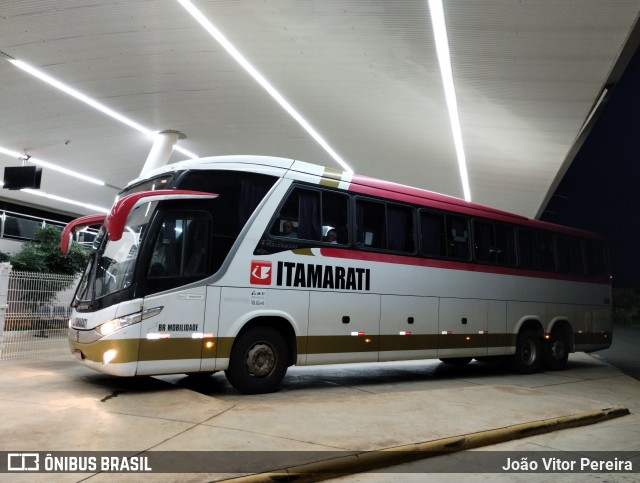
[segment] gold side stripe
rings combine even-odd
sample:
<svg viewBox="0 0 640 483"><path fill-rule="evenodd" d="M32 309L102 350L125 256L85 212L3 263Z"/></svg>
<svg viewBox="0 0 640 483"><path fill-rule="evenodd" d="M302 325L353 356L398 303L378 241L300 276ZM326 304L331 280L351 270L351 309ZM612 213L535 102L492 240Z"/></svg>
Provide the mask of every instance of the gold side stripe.
<svg viewBox="0 0 640 483"><path fill-rule="evenodd" d="M447 335L435 334L413 334L408 336L396 335L368 336L299 336L296 340L297 354L351 353L384 352L388 351L481 348L486 347L513 347L516 342L516 334L451 334ZM215 339L170 338L157 340L133 339L100 340L90 344L82 344L70 340L71 353L75 349L81 350L85 358L98 363L102 363L103 354L109 350L116 350L116 355L111 363L123 363L139 361L193 359L229 358L235 338L223 337ZM579 345L588 344L603 344L612 339L610 333L583 333L574 335L575 343ZM213 341L213 347L206 347Z"/></svg>
<svg viewBox="0 0 640 483"><path fill-rule="evenodd" d="M314 256L313 252L312 252L311 248L302 248L298 249L290 250L297 255Z"/></svg>

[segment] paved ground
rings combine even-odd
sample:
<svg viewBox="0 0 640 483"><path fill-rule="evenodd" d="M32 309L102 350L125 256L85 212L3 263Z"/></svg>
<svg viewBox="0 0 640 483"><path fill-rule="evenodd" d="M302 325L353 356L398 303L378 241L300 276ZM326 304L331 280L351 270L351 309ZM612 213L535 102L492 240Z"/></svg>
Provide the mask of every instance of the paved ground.
<svg viewBox="0 0 640 483"><path fill-rule="evenodd" d="M626 374L631 376L640 381L640 328L632 328L625 326L615 325L613 332L613 342L611 347L605 350L594 353L594 357L598 358L612 365Z"/></svg>
<svg viewBox="0 0 640 483"><path fill-rule="evenodd" d="M67 356L38 360L0 362L0 410L3 415L0 434L0 451L132 451L140 453L155 451L226 451L223 470L208 474L165 474L135 475L135 481L215 481L246 473L249 456L253 471L264 471L311 460L331 452L370 451L617 406L628 406L632 414L612 421L505 444L491 450L522 450L541 449L579 451L589 450L640 451L640 383L602 361L585 354L571 355L569 370L524 376L514 375L500 367L475 362L464 368L449 367L436 361L348 365L293 368L286 377L282 391L271 395L241 396L230 387L221 373L204 380L179 376L128 379L116 378L86 370ZM12 474L10 481L132 481L132 475L90 472L83 474ZM403 479L424 481L424 472L434 473L434 467L406 466L387 469L391 472L350 476L353 481L398 481L398 472L405 473ZM461 475L438 474L436 481L497 478L478 471ZM638 480L637 474L595 475L598 481ZM468 462L457 466L469 472ZM501 475L512 481L513 475ZM525 479L532 475L514 475Z"/></svg>

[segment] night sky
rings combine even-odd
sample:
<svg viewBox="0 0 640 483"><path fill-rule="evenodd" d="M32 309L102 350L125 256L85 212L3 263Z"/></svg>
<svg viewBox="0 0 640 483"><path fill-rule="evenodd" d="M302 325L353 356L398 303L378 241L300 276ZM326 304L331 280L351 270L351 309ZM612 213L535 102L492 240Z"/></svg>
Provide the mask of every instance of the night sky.
<svg viewBox="0 0 640 483"><path fill-rule="evenodd" d="M640 288L640 52L639 48L612 93L593 129L584 143L542 215L541 220L590 230L603 234L607 239L611 256L614 287L631 287Z"/></svg>

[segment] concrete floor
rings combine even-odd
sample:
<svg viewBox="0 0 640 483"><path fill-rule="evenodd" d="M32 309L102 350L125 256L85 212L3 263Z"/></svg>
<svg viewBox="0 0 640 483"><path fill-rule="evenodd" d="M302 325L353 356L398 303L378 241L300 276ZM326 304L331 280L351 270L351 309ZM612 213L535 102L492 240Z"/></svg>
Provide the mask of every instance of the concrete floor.
<svg viewBox="0 0 640 483"><path fill-rule="evenodd" d="M640 383L598 359L585 354L571 354L568 370L524 376L512 374L502 367L474 362L463 368L449 367L437 361L344 365L291 368L279 393L247 397L237 393L220 373L203 380L182 375L125 379L95 373L76 364L71 357L0 362L0 452L111 451L224 451L225 462L217 473L165 474L67 473L11 474L10 481L100 482L105 481L217 481L252 471L266 471L327 456L329 452L370 451L617 406L627 406L632 415L589 426L542 435L485 448L494 451L615 451L640 453ZM459 465L462 453L390 468L381 472L347 476L342 481L397 481L399 472L406 481L424 481L424 473L446 471L430 465L435 461ZM449 481L497 479L495 474L461 474L439 473L436 481ZM557 480L570 475L509 475L507 479ZM604 481L639 481L638 473L609 475ZM575 481L588 481L588 475L575 475ZM251 456L251 470L247 469L247 455ZM603 474L593 476L601 482Z"/></svg>

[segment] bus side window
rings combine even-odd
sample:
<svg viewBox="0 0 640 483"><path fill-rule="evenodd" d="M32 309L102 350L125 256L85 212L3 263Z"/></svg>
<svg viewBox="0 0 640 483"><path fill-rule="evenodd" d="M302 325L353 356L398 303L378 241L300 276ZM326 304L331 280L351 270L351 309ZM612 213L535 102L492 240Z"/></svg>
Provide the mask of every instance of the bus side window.
<svg viewBox="0 0 640 483"><path fill-rule="evenodd" d="M543 270L556 270L556 260L552 234L545 232L537 232L537 245L540 267Z"/></svg>
<svg viewBox="0 0 640 483"><path fill-rule="evenodd" d="M404 206L400 206L392 204L388 204L386 209L387 215L387 248L391 251L398 252L411 253L415 253L414 230L414 222L413 209Z"/></svg>
<svg viewBox="0 0 640 483"><path fill-rule="evenodd" d="M496 260L498 264L510 266L515 266L516 262L515 241L515 231L513 226L499 224L495 224L495 242Z"/></svg>
<svg viewBox="0 0 640 483"><path fill-rule="evenodd" d="M556 245L556 253L558 265L558 270L563 273L584 274L584 265L582 257L582 249L580 240L578 238L562 235L556 235L555 239Z"/></svg>
<svg viewBox="0 0 640 483"><path fill-rule="evenodd" d="M473 220L474 254L476 260L483 263L494 263L502 265L515 266L515 247L514 228L509 225L484 221Z"/></svg>
<svg viewBox="0 0 640 483"><path fill-rule="evenodd" d="M323 241L332 244L349 244L349 222L348 218L349 208L349 197L341 193L334 192L329 190L322 191L322 218L323 234L326 236L329 230L334 230L337 237L335 241L323 237Z"/></svg>
<svg viewBox="0 0 640 483"><path fill-rule="evenodd" d="M272 224L270 231L270 235L275 236L302 239L301 240L321 241L320 206L320 192L317 190L313 190L298 188L294 188L290 193L286 201L282 206L280 210L279 216ZM289 230L290 226L294 230Z"/></svg>
<svg viewBox="0 0 640 483"><path fill-rule="evenodd" d="M479 262L492 263L496 263L496 255L494 229L494 225L490 223L473 220L474 250L475 259Z"/></svg>
<svg viewBox="0 0 640 483"><path fill-rule="evenodd" d="M448 257L463 260L468 260L470 255L469 242L469 228L467 218L458 216L448 215L447 218L447 235Z"/></svg>
<svg viewBox="0 0 640 483"><path fill-rule="evenodd" d="M523 268L537 268L536 245L536 235L534 231L523 229L518 229L517 235L518 243L518 248L519 266Z"/></svg>
<svg viewBox="0 0 640 483"><path fill-rule="evenodd" d="M385 226L385 205L382 203L358 199L356 202L356 220L357 242L359 248L370 248L383 249L386 245L385 235L386 231Z"/></svg>
<svg viewBox="0 0 640 483"><path fill-rule="evenodd" d="M166 290L190 283L209 275L211 230L211 222L208 214L199 212L189 213L175 213L169 212L165 216L160 227L148 267L146 279L147 286L146 294L154 293Z"/></svg>
<svg viewBox="0 0 640 483"><path fill-rule="evenodd" d="M442 214L424 211L420 211L420 240L421 244L420 253L425 256L430 257L442 257L446 256L445 216Z"/></svg>

